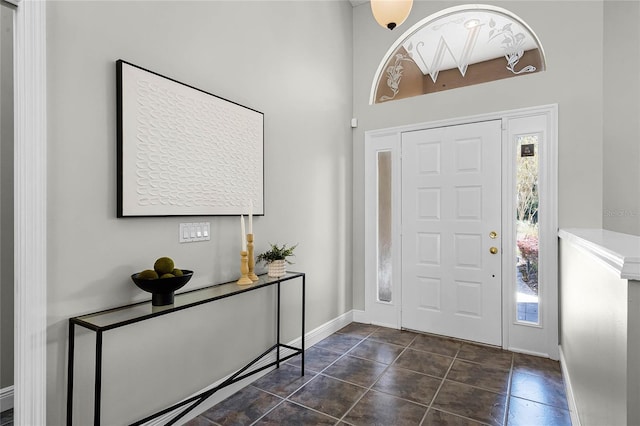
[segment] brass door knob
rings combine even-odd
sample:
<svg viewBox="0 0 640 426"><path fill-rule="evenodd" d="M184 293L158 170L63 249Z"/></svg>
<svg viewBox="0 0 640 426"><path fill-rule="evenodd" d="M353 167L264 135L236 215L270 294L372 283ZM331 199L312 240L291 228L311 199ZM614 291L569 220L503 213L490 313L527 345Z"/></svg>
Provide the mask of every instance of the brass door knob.
<svg viewBox="0 0 640 426"><path fill-rule="evenodd" d="M490 250L489 250L491 254L497 254L498 252L498 248L496 247L491 247Z"/></svg>
<svg viewBox="0 0 640 426"><path fill-rule="evenodd" d="M495 231L491 231L489 234L489 237L492 239L496 239L497 237L497 233Z"/></svg>

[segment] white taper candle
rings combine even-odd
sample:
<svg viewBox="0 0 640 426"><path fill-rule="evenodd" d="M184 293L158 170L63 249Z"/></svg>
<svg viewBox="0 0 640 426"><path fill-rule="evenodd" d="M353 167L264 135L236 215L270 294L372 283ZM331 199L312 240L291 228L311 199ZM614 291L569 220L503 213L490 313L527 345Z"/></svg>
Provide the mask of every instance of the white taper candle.
<svg viewBox="0 0 640 426"><path fill-rule="evenodd" d="M246 243L245 221L243 215L241 215L241 229L242 247L242 251L246 251L247 250Z"/></svg>

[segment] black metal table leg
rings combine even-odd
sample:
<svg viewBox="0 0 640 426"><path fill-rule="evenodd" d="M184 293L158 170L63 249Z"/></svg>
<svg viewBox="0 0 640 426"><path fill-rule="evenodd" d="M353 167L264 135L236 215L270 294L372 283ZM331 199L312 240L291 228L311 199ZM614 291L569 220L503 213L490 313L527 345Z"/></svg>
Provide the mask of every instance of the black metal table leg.
<svg viewBox="0 0 640 426"><path fill-rule="evenodd" d="M302 325L301 336L301 376L304 376L305 356L305 284L306 286L305 280L305 276L303 273L302 278L302 316L301 321Z"/></svg>
<svg viewBox="0 0 640 426"><path fill-rule="evenodd" d="M75 324L71 321L69 321L68 342L68 350L67 393L67 425L72 426L73 401L73 393L74 371L74 353L75 349L74 345L75 335Z"/></svg>
<svg viewBox="0 0 640 426"><path fill-rule="evenodd" d="M95 378L94 409L94 426L100 426L101 393L101 384L102 362L102 332L98 331L96 334L96 357L95 374Z"/></svg>
<svg viewBox="0 0 640 426"><path fill-rule="evenodd" d="M276 328L277 332L276 343L277 344L276 351L276 367L279 368L280 366L280 318L281 296L280 291L281 287L281 283L282 282L278 281L277 286L277 324Z"/></svg>

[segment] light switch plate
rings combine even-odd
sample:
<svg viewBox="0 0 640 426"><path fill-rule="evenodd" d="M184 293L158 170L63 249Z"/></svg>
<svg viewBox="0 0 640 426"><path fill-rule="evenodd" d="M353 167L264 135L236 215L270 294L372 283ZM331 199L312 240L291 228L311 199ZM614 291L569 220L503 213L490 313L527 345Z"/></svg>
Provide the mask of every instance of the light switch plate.
<svg viewBox="0 0 640 426"><path fill-rule="evenodd" d="M184 243L210 240L210 222L202 222L200 223L180 223L179 230L179 242Z"/></svg>

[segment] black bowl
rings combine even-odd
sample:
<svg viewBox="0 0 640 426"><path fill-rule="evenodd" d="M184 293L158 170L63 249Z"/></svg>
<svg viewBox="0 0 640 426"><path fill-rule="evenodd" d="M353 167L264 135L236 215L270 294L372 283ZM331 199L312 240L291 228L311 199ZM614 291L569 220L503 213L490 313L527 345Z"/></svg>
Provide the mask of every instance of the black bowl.
<svg viewBox="0 0 640 426"><path fill-rule="evenodd" d="M183 276L170 278L146 279L142 279L138 278L139 273L135 273L131 277L134 283L142 290L152 293L152 306L160 306L173 304L174 300L174 292L184 286L191 278L194 271L183 269Z"/></svg>

